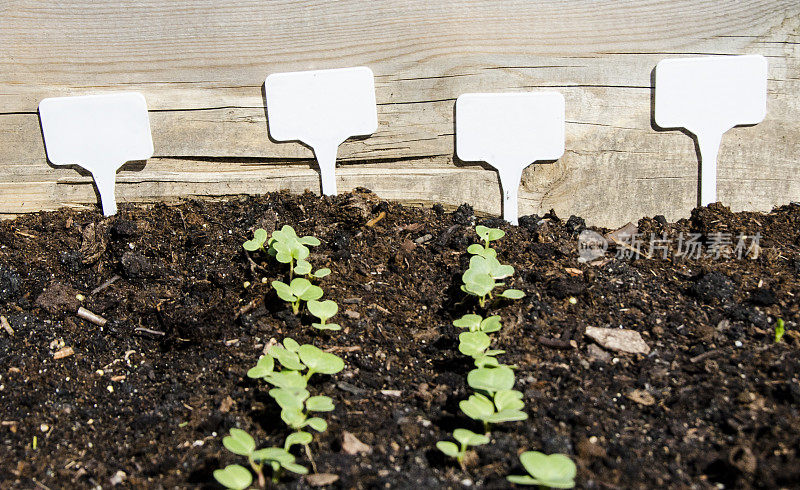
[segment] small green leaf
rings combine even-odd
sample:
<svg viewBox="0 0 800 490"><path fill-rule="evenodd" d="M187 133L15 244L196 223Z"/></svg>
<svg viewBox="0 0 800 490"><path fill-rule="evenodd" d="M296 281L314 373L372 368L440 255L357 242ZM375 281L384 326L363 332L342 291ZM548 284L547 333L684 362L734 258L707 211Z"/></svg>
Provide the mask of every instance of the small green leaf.
<svg viewBox="0 0 800 490"><path fill-rule="evenodd" d="M300 259L297 263L294 268L294 272L299 275L307 275L311 273L312 269L312 265L306 260Z"/></svg>
<svg viewBox="0 0 800 490"><path fill-rule="evenodd" d="M311 443L313 439L313 437L310 433L302 431L297 431L299 432L294 432L288 435L284 444L284 448L288 451L293 445L307 445Z"/></svg>
<svg viewBox="0 0 800 490"><path fill-rule="evenodd" d="M472 332L479 330L483 319L480 315L474 314L466 314L453 322L453 325L459 328L468 328Z"/></svg>
<svg viewBox="0 0 800 490"><path fill-rule="evenodd" d="M481 390L492 393L502 390L511 390L514 384L514 373L509 367L505 366L491 368L480 368L469 371L467 379L469 386L476 390Z"/></svg>
<svg viewBox="0 0 800 490"><path fill-rule="evenodd" d="M254 232L254 238L243 243L243 249L250 251L254 251L258 250L262 248L267 239L267 234L266 230L258 228Z"/></svg>
<svg viewBox="0 0 800 490"><path fill-rule="evenodd" d="M271 250L274 250L275 253L275 257L279 262L288 264L292 262L294 259L292 255L292 250L288 244L284 242L280 241L274 241L271 245Z"/></svg>
<svg viewBox="0 0 800 490"><path fill-rule="evenodd" d="M780 342L785 333L785 324L783 318L777 318L776 325L774 331L774 343Z"/></svg>
<svg viewBox="0 0 800 490"><path fill-rule="evenodd" d="M506 422L526 420L529 417L526 413L519 410L504 410L495 413L489 416L486 421L490 423L501 423Z"/></svg>
<svg viewBox="0 0 800 490"><path fill-rule="evenodd" d="M269 394L283 410L287 410L302 411L304 404L303 402L311 395L306 389L299 390L295 390L283 388L274 388L269 391Z"/></svg>
<svg viewBox="0 0 800 490"><path fill-rule="evenodd" d="M300 410L285 409L281 411L281 418L285 424L292 428L296 429L300 429L306 425L307 416Z"/></svg>
<svg viewBox="0 0 800 490"><path fill-rule="evenodd" d="M307 344L300 347L299 354L301 361L312 371L323 374L335 374L344 369L344 361L336 355L325 352L312 345Z"/></svg>
<svg viewBox="0 0 800 490"><path fill-rule="evenodd" d="M514 390L501 390L496 392L494 398L494 403L498 411L509 410L521 410L524 406L524 402L522 401L523 395L521 392Z"/></svg>
<svg viewBox="0 0 800 490"><path fill-rule="evenodd" d="M497 280L512 276L514 273L514 268L509 265L504 265L499 262L494 256L485 260L489 268L489 273L493 278Z"/></svg>
<svg viewBox="0 0 800 490"><path fill-rule="evenodd" d="M274 447L268 447L254 452L252 455L253 460L261 462L266 461L275 461L282 465L282 464L295 461L295 457L284 448Z"/></svg>
<svg viewBox="0 0 800 490"><path fill-rule="evenodd" d="M481 297L485 296L491 292L497 285L495 280L487 273L477 272L470 270L463 273L462 278L466 292Z"/></svg>
<svg viewBox="0 0 800 490"><path fill-rule="evenodd" d="M491 270L488 259L484 257L480 256L474 256L470 259L468 271L478 274L490 274Z"/></svg>
<svg viewBox="0 0 800 490"><path fill-rule="evenodd" d="M281 299L287 302L293 303L298 299L292 292L290 286L278 280L270 282L273 288Z"/></svg>
<svg viewBox="0 0 800 490"><path fill-rule="evenodd" d="M501 296L510 299L520 299L524 297L525 296L524 292L521 291L516 289L508 289L499 295Z"/></svg>
<svg viewBox="0 0 800 490"><path fill-rule="evenodd" d="M491 340L489 336L482 332L478 331L476 332L462 332L459 336L459 350L462 354L473 357L478 357L489 347Z"/></svg>
<svg viewBox="0 0 800 490"><path fill-rule="evenodd" d="M303 475L308 474L308 469L301 465L294 462L286 463L280 465L285 469L294 473L301 474Z"/></svg>
<svg viewBox="0 0 800 490"><path fill-rule="evenodd" d="M527 475L511 475L506 477L509 482L521 485L536 485L541 484L537 480Z"/></svg>
<svg viewBox="0 0 800 490"><path fill-rule="evenodd" d="M454 458L458 457L459 453L459 448L455 443L448 441L440 441L436 443L436 447L443 453L448 456Z"/></svg>
<svg viewBox="0 0 800 490"><path fill-rule="evenodd" d="M233 464L234 465L229 465L222 469L215 470L213 473L214 478L222 485L229 489L238 490L243 490L250 486L253 480L252 475L249 470L239 465Z"/></svg>
<svg viewBox="0 0 800 490"><path fill-rule="evenodd" d="M314 246L319 246L320 244L320 240L315 237L311 236L305 236L299 239L299 240L303 245Z"/></svg>
<svg viewBox="0 0 800 490"><path fill-rule="evenodd" d="M501 322L501 317L498 315L493 315L481 321L479 328L480 331L488 333L499 331L502 327Z"/></svg>
<svg viewBox="0 0 800 490"><path fill-rule="evenodd" d="M454 430L453 435L456 440L462 445L475 446L486 444L490 441L489 436L482 434L477 434L467 429L460 428Z"/></svg>
<svg viewBox="0 0 800 490"><path fill-rule="evenodd" d="M497 240L505 236L505 232L501 229L495 228L489 228L485 226L477 225L475 230L479 237L485 241L489 242Z"/></svg>
<svg viewBox="0 0 800 490"><path fill-rule="evenodd" d="M296 371L303 370L306 366L302 363L301 363L297 352L294 352L280 345L274 345L269 349L268 354L280 362L283 367L287 369Z"/></svg>
<svg viewBox="0 0 800 490"><path fill-rule="evenodd" d="M294 353L298 352L300 346L298 342L291 338L288 337L283 340L283 344L284 348L291 352L295 352Z"/></svg>
<svg viewBox="0 0 800 490"><path fill-rule="evenodd" d="M247 373L248 377L257 379L262 378L274 371L274 358L268 355L265 355L260 357L255 367L251 368Z"/></svg>
<svg viewBox="0 0 800 490"><path fill-rule="evenodd" d="M332 317L338 312L338 307L337 303L331 300L320 301L312 300L307 303L308 311L323 322L325 322Z"/></svg>
<svg viewBox="0 0 800 490"><path fill-rule="evenodd" d="M324 278L324 277L328 276L331 272L332 271L328 268L321 268L319 269L313 273L313 276L318 279Z"/></svg>
<svg viewBox="0 0 800 490"><path fill-rule="evenodd" d="M312 284L308 279L302 278L296 278L291 281L290 286L292 294L297 297L305 301L316 300L320 298L324 294L321 288Z"/></svg>
<svg viewBox="0 0 800 490"><path fill-rule="evenodd" d="M529 451L521 454L520 459L521 463L528 473L542 485L554 488L570 488L574 487L574 479L577 473L577 469L575 463L567 456L563 454L558 454L546 455L537 451Z"/></svg>
<svg viewBox="0 0 800 490"><path fill-rule="evenodd" d="M240 429L232 428L230 431L230 435L223 438L223 443L224 447L235 454L246 456L250 455L254 451L256 446L253 438L246 432Z"/></svg>
<svg viewBox="0 0 800 490"><path fill-rule="evenodd" d="M267 375L264 379L269 383L278 388L283 388L295 391L305 389L307 385L307 379L296 371L288 370L278 372L274 372Z"/></svg>
<svg viewBox="0 0 800 490"><path fill-rule="evenodd" d="M472 244L467 248L467 252L473 255L480 255L486 250L482 245L478 244Z"/></svg>
<svg viewBox="0 0 800 490"><path fill-rule="evenodd" d="M478 420L485 420L495 412L493 402L481 394L473 394L466 400L462 400L459 404L460 409L469 417Z"/></svg>
<svg viewBox="0 0 800 490"><path fill-rule="evenodd" d="M341 326L337 324L333 323L328 323L324 324L318 323L312 323L312 327L316 328L320 330L325 330L336 331L341 330Z"/></svg>
<svg viewBox="0 0 800 490"><path fill-rule="evenodd" d="M313 417L308 419L305 424L305 425L310 427L318 432L324 432L328 426L326 421L322 419L317 417Z"/></svg>
<svg viewBox="0 0 800 490"><path fill-rule="evenodd" d="M490 367L496 367L501 365L498 360L494 357L490 355L485 355L485 354L474 358L474 365L479 368Z"/></svg>
<svg viewBox="0 0 800 490"><path fill-rule="evenodd" d="M310 397L306 402L306 407L307 411L317 411L315 412L332 411L335 407L333 401L330 397L321 395Z"/></svg>
<svg viewBox="0 0 800 490"><path fill-rule="evenodd" d="M277 240L286 241L297 240L298 237L294 229L289 225L284 225L281 229L273 232L272 236Z"/></svg>

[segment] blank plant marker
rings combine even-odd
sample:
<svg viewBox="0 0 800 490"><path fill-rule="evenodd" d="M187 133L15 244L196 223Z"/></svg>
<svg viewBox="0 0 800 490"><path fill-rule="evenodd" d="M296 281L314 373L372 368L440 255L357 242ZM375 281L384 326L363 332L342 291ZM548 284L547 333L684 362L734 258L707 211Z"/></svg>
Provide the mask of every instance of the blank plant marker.
<svg viewBox="0 0 800 490"><path fill-rule="evenodd" d="M48 160L55 165L77 165L91 172L99 193L104 216L116 215L115 187L116 171L128 161L145 160L153 156L153 146L146 102L140 93L120 93L116 94L48 98L39 103L39 112Z"/></svg>
<svg viewBox="0 0 800 490"><path fill-rule="evenodd" d="M767 60L761 55L732 56L668 59L658 62L655 72L655 123L662 128L684 128L697 137L700 154L701 167L699 205L704 206L717 201L717 158L722 135L734 126L756 124L764 119L766 112L767 84Z"/></svg>
<svg viewBox="0 0 800 490"><path fill-rule="evenodd" d="M498 171L503 193L503 218L514 225L518 224L518 193L522 172L527 166L536 161L555 160L563 156L565 145L565 103L563 95L558 92L545 92L492 94L486 93L463 94L456 100L456 151L459 158L465 161L485 161Z"/></svg>
<svg viewBox="0 0 800 490"><path fill-rule="evenodd" d="M367 67L349 68L271 74L265 80L265 91L270 135L277 141L300 141L312 148L320 169L322 193L326 195L336 195L335 165L338 146L350 137L369 135L377 130L377 112L373 72Z"/></svg>

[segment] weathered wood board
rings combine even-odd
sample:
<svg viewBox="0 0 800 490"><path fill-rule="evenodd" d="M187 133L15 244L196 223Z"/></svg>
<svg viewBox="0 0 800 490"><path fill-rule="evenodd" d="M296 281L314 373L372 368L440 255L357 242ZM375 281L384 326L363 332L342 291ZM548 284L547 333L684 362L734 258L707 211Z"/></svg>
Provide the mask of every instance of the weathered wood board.
<svg viewBox="0 0 800 490"><path fill-rule="evenodd" d="M557 163L533 165L526 170L520 192L520 215L554 209L560 215L579 214L594 224L613 226L646 215L663 214L673 220L687 215L697 200L697 159L693 139L681 132L655 130L651 117L652 71L658 61L668 56L761 53L769 60L768 115L762 124L730 130L723 138L719 162L719 200L735 209L768 210L774 205L800 199L800 4L796 0L724 1L449 1L230 1L105 0L101 2L19 0L0 5L0 216L97 202L90 177L47 164L36 107L41 98L115 90L139 90L148 98L156 155L145 164L118 173L118 200L150 200L170 197L264 192L283 188L320 190L310 150L297 143L276 143L269 140L261 83L271 72L367 65L375 72L380 129L370 138L347 141L340 147L339 190L364 186L387 198L412 202L457 204L467 201L480 211L499 214L501 198L496 173L482 166L454 161L453 112L455 97L465 92L559 89L567 104L567 152Z"/></svg>

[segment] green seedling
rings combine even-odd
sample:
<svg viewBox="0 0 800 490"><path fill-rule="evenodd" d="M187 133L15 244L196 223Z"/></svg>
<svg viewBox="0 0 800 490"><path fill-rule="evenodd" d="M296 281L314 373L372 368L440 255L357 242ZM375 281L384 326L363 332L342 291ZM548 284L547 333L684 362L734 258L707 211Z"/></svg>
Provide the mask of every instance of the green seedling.
<svg viewBox="0 0 800 490"><path fill-rule="evenodd" d="M284 225L281 229L274 231L269 239L266 230L260 228L255 230L253 239L243 242L243 249L253 252L261 250L275 257L279 262L288 264L290 268L290 281L295 273L314 278L321 278L330 274L330 269L320 269L312 274L311 264L306 259L310 253L308 246L317 246L321 243L317 238L310 236L298 237L294 229L288 225Z"/></svg>
<svg viewBox="0 0 800 490"><path fill-rule="evenodd" d="M284 444L284 450L289 451L293 445L299 445L308 446L312 442L313 438L312 434L302 431L298 431L290 434L287 438Z"/></svg>
<svg viewBox="0 0 800 490"><path fill-rule="evenodd" d="M461 287L462 291L478 297L479 303L481 307L485 307L487 301L493 299L494 295L492 293L495 288L504 284L496 281L513 275L514 271L513 266L500 264L496 257L487 258L479 255L474 255L470 260L470 267L463 273L462 278L463 285ZM506 289L498 296L510 299L519 299L524 297L524 292L514 289Z"/></svg>
<svg viewBox="0 0 800 490"><path fill-rule="evenodd" d="M462 400L459 405L462 411L471 418L482 421L487 429L489 424L525 420L529 416L521 410L524 406L522 393L512 389L514 384L514 375L512 370L506 366L476 368L469 372L467 381L470 387L480 392L472 395L466 400Z"/></svg>
<svg viewBox="0 0 800 490"><path fill-rule="evenodd" d="M235 454L247 457L251 468L258 475L260 487L265 487L265 479L263 471L264 462L269 462L272 469L272 480L275 484L279 481L282 468L300 474L308 474L308 469L296 463L295 458L286 449L273 447L256 450L255 440L246 432L240 429L232 428L229 436L223 437L223 444L226 449ZM225 468L214 472L215 479L227 488L240 489L247 488L252 482L252 476L244 467L237 465L230 465Z"/></svg>
<svg viewBox="0 0 800 490"><path fill-rule="evenodd" d="M475 314L466 314L459 319L454 321L453 325L459 328L467 328L471 332L481 332L490 333L498 331L501 329L501 317L497 315L491 316L485 319L479 315Z"/></svg>
<svg viewBox="0 0 800 490"><path fill-rule="evenodd" d="M344 369L344 361L339 357L333 354L325 352L310 344L299 345L296 341L290 338L285 338L282 345L276 344L269 349L266 356L262 356L255 367L248 371L248 376L252 378L262 378L278 387L295 388L304 389L309 378L314 374L335 374ZM286 370L279 372L274 372L274 363L277 359ZM304 376L299 373L307 368L308 370ZM265 358L271 358L271 361Z"/></svg>
<svg viewBox="0 0 800 490"><path fill-rule="evenodd" d="M335 407L332 398L325 396L311 396L307 389L308 381L313 374L336 374L344 368L344 361L336 355L328 353L310 344L300 345L292 338L285 338L282 345L274 345L268 350L267 355L261 357L255 367L251 368L247 373L249 377L263 379L275 387L268 392L281 408L281 418L289 427L298 430L309 427L319 432L327 431L327 423L321 418L308 416L310 412L332 411ZM285 370L275 371L275 361L279 362ZM305 375L300 372L306 370Z"/></svg>
<svg viewBox="0 0 800 490"><path fill-rule="evenodd" d="M272 281L271 285L276 291L279 297L292 305L292 309L295 315L299 314L301 301L307 301L317 300L322 297L323 291L320 287L313 285L308 279L302 278L294 278L289 285L279 281Z"/></svg>
<svg viewBox="0 0 800 490"><path fill-rule="evenodd" d="M785 328L784 319L778 318L776 322L774 333L774 343L780 342L785 333Z"/></svg>
<svg viewBox="0 0 800 490"><path fill-rule="evenodd" d="M268 242L270 249L269 251L279 262L289 264L290 270L290 281L296 271L299 275L307 275L311 273L311 264L305 259L309 256L310 252L307 246L317 246L321 243L317 238L310 236L298 237L294 229L288 225L284 225L281 229L273 232L271 237Z"/></svg>
<svg viewBox="0 0 800 490"><path fill-rule="evenodd" d="M456 459L463 469L463 460L469 446L477 446L489 443L489 439L488 435L478 434L466 429L460 428L453 431L453 436L460 445L460 447L454 443L449 441L441 441L437 442L436 447L446 455Z"/></svg>
<svg viewBox="0 0 800 490"><path fill-rule="evenodd" d="M479 331L474 332L464 332L459 335L459 351L463 354L473 358L476 367L495 367L500 365L495 356L506 352L501 350L487 350L492 340L486 333Z"/></svg>
<svg viewBox="0 0 800 490"><path fill-rule="evenodd" d="M254 231L254 238L243 243L243 248L248 251L254 252L260 250L265 252L264 246L267 241L268 237L268 233L263 229L259 228Z"/></svg>
<svg viewBox="0 0 800 490"><path fill-rule="evenodd" d="M553 488L566 489L575 487L574 479L577 473L576 465L568 456L561 454L546 455L536 451L530 451L520 454L520 460L528 475L513 475L506 477L509 482L522 485L538 485Z"/></svg>
<svg viewBox="0 0 800 490"><path fill-rule="evenodd" d="M495 228L489 228L485 226L479 225L475 228L476 233L484 242L484 248L489 250L490 246L490 242L498 240L504 237L505 233L503 230Z"/></svg>
<svg viewBox="0 0 800 490"><path fill-rule="evenodd" d="M312 300L307 302L308 311L314 316L320 319L320 323L313 323L312 327L322 330L340 330L341 326L335 323L326 323L328 319L334 316L338 311L338 307L337 303L331 300L320 301Z"/></svg>
<svg viewBox="0 0 800 490"><path fill-rule="evenodd" d="M281 408L281 417L285 424L293 429L298 430L309 427L319 432L324 432L327 428L327 424L323 419L316 417L309 417L310 412L332 411L335 408L332 399L326 396L317 396L311 397L309 392L304 389L274 388L269 391L270 396L276 401Z"/></svg>

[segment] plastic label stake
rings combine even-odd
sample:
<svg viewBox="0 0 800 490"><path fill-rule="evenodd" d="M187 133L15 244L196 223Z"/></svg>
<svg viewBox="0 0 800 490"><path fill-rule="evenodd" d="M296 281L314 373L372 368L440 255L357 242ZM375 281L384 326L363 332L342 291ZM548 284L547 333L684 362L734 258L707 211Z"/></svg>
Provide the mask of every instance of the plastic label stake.
<svg viewBox="0 0 800 490"><path fill-rule="evenodd" d="M109 216L116 214L115 187L116 171L128 161L145 160L152 157L154 150L145 98L139 93L119 93L114 94L48 98L39 103L39 112L47 156L53 165L77 165L89 171L92 175L99 194L104 215Z"/></svg>
<svg viewBox="0 0 800 490"><path fill-rule="evenodd" d="M683 128L696 136L700 153L700 186L699 205L704 206L717 201L717 158L722 135L734 126L756 124L764 119L766 112L767 86L767 59L760 55L668 59L658 62L655 72L655 123L664 129Z"/></svg>
<svg viewBox="0 0 800 490"><path fill-rule="evenodd" d="M545 92L492 94L488 93L463 94L456 100L456 151L459 158L465 161L485 161L498 171L503 194L503 218L513 225L518 225L518 191L523 170L534 161L555 160L563 155L565 147L565 100L560 92Z"/></svg>
<svg viewBox="0 0 800 490"><path fill-rule="evenodd" d="M277 141L299 141L313 148L320 170L322 193L326 195L336 195L335 165L338 146L350 137L369 135L377 131L378 123L373 71L365 67L270 74L265 80L265 90L270 136Z"/></svg>

